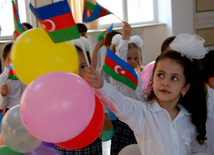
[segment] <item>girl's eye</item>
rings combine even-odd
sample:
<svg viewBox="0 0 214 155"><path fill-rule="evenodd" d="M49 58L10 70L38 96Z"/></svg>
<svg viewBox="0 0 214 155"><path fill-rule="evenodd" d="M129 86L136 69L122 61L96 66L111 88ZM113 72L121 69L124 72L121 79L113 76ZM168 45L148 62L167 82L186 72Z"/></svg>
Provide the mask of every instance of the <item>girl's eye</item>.
<svg viewBox="0 0 214 155"><path fill-rule="evenodd" d="M131 58L129 57L127 57L127 60L131 60Z"/></svg>
<svg viewBox="0 0 214 155"><path fill-rule="evenodd" d="M178 79L178 78L174 76L173 75L172 80L177 81Z"/></svg>
<svg viewBox="0 0 214 155"><path fill-rule="evenodd" d="M161 73L160 73L156 75L160 78L163 78L165 76Z"/></svg>
<svg viewBox="0 0 214 155"><path fill-rule="evenodd" d="M138 60L138 58L135 58L135 60Z"/></svg>
<svg viewBox="0 0 214 155"><path fill-rule="evenodd" d="M81 65L80 68L83 69L85 68L85 65Z"/></svg>

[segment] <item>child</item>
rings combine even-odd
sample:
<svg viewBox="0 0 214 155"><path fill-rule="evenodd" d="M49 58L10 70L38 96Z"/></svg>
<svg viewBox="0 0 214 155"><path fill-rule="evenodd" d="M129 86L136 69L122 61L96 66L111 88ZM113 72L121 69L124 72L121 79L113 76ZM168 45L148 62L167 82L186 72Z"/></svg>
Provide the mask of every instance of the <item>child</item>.
<svg viewBox="0 0 214 155"><path fill-rule="evenodd" d="M61 148L62 147L55 146L55 149L64 154L66 155L70 154L68 155L101 155L102 153L102 142L100 138L98 137L94 142L87 146L83 148L74 150L70 150ZM87 65L87 64L79 39L78 39L70 41L75 45L75 46L77 50L79 58L79 74L83 79L85 73L84 69ZM87 38L81 37L81 40L84 47L86 51L89 62L90 64L90 52L89 54L90 48L90 44Z"/></svg>
<svg viewBox="0 0 214 155"><path fill-rule="evenodd" d="M26 87L25 83L24 85L20 80L12 80L8 79L8 77L10 69L10 53L12 45L12 43L8 43L4 48L3 53L3 61L5 65L4 71L3 72L0 76L0 86L1 90L0 99L0 110L3 110L5 107L7 111L8 110L12 107L19 104L20 102L21 97L23 92Z"/></svg>
<svg viewBox="0 0 214 155"><path fill-rule="evenodd" d="M85 79L91 86L95 88L97 94L107 107L115 113L120 120L128 124L134 132L142 155L179 155L202 154L206 154L206 148L204 144L206 137L206 126L205 128L207 110L206 103L206 94L204 89L201 71L197 61L192 59L194 57L181 56L181 54L175 51L171 51L169 52L164 52L159 55L156 60L153 72L152 81L153 81L152 90L147 101L138 101L124 96L106 82L104 80L99 73L88 67L86 69Z"/></svg>
<svg viewBox="0 0 214 155"><path fill-rule="evenodd" d="M208 115L207 122L206 127L207 125L207 137L208 151L208 155L213 155L214 153L214 149L213 145L214 139L214 50L210 50L208 54L201 60L202 64L202 68L203 72L204 80L208 85L207 91L208 95L207 105L208 111Z"/></svg>
<svg viewBox="0 0 214 155"><path fill-rule="evenodd" d="M143 44L143 40L138 36L134 36L130 37L130 41L129 39L131 28L129 24L125 23L123 27L123 35L117 34L112 38L112 43L110 47L114 51L116 51L116 54L134 68L137 73L138 77L138 85L136 90L131 89L131 88L124 84L115 80L112 78L110 78L110 84L116 88L119 92L126 96L140 101L144 100L144 91L142 85L142 80L140 74L140 70L142 63L142 54L141 45ZM133 132L126 123L123 122L117 119L114 124L115 129L115 133L113 139L112 137L111 151L111 155L116 155L125 147L131 144L136 144L137 142Z"/></svg>
<svg viewBox="0 0 214 155"><path fill-rule="evenodd" d="M173 49L170 49L169 44L174 40L176 36L172 36L167 38L166 38L162 44L161 47L161 52L165 51L169 51Z"/></svg>
<svg viewBox="0 0 214 155"><path fill-rule="evenodd" d="M81 23L77 23L78 31L79 29L80 36L87 38L88 38L86 34L87 34L87 30L88 30L86 26L84 25L86 24Z"/></svg>

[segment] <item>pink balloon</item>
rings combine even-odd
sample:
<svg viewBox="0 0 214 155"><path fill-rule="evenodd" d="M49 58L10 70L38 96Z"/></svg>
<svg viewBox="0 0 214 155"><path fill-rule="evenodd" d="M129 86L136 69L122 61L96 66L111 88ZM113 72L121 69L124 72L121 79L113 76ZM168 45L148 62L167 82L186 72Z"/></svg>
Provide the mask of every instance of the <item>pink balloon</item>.
<svg viewBox="0 0 214 155"><path fill-rule="evenodd" d="M153 61L151 62L144 67L141 73L142 80L143 80L142 84L146 94L146 96L149 94L150 90L148 89L148 85L150 81L153 71L154 65L155 65L155 61Z"/></svg>
<svg viewBox="0 0 214 155"><path fill-rule="evenodd" d="M95 99L94 94L91 88L87 82L79 76L75 74L61 71L57 71L44 74L37 78L29 84L23 93L21 100L20 107L20 112L23 123L26 128L32 135L41 140L47 142L54 143L63 142L72 139L78 135L87 127L91 120L94 113L95 107Z"/></svg>

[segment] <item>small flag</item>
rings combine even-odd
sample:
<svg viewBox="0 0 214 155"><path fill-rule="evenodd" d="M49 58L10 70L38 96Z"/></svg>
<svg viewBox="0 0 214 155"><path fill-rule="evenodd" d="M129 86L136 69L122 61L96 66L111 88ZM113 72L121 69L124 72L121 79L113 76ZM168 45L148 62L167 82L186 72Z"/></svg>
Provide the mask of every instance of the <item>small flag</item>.
<svg viewBox="0 0 214 155"><path fill-rule="evenodd" d="M105 46L105 37L104 36L109 32L113 30L113 24L103 32L98 35L98 42L101 42L101 46Z"/></svg>
<svg viewBox="0 0 214 155"><path fill-rule="evenodd" d="M16 75L12 64L10 64L10 69L8 79L14 80L18 80L17 76Z"/></svg>
<svg viewBox="0 0 214 155"><path fill-rule="evenodd" d="M107 49L106 55L103 67L103 71L105 72L114 79L121 82L125 84L134 90L136 90L138 83L138 77L136 73L132 67L126 62L119 57L113 52L108 48Z"/></svg>
<svg viewBox="0 0 214 155"><path fill-rule="evenodd" d="M14 22L15 32L18 37L22 32L23 34L24 30L22 29L20 21L19 16L16 5L15 4L13 0L12 1L13 12Z"/></svg>
<svg viewBox="0 0 214 155"><path fill-rule="evenodd" d="M63 0L65 1L61 1L47 5L42 7L36 8L35 9L31 3L30 3L29 7L39 22L48 34L55 44L56 43L62 42L74 39L80 38L80 35L78 29L74 20L69 6L67 2L67 0Z"/></svg>
<svg viewBox="0 0 214 155"><path fill-rule="evenodd" d="M100 5L97 2L96 5L87 0L84 1L83 17L83 22L91 22L99 18L107 15L112 14L111 12L104 8Z"/></svg>

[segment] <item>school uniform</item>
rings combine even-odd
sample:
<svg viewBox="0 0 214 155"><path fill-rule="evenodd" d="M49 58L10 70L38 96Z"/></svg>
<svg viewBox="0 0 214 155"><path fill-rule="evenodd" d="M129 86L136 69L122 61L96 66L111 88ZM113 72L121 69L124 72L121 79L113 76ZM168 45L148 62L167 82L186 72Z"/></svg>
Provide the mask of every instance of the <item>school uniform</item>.
<svg viewBox="0 0 214 155"><path fill-rule="evenodd" d="M209 87L208 88L208 97L207 101L208 115L206 124L207 132L207 137L208 151L208 155L214 155L214 89L213 89Z"/></svg>
<svg viewBox="0 0 214 155"><path fill-rule="evenodd" d="M196 128L191 122L191 115L183 106L179 104L177 105L180 110L173 122L167 110L161 107L155 99L151 103L138 101L125 96L120 93L105 81L101 89L95 89L97 95L102 101L111 111L115 113L118 118L119 119L129 125L129 127L133 130L138 143L138 145L142 155L192 155L190 154L199 155L207 155L207 148L206 144L202 145L199 144L196 139L197 131L196 133Z"/></svg>
<svg viewBox="0 0 214 155"><path fill-rule="evenodd" d="M9 109L16 105L20 104L20 99L21 101L22 94L26 87L26 85L19 80L12 80L8 79L8 77L10 69L9 69L5 66L4 70L0 76L0 87L1 89L2 85L7 84L8 86L8 94L5 96L3 97L0 93L0 109L4 109L5 108Z"/></svg>

